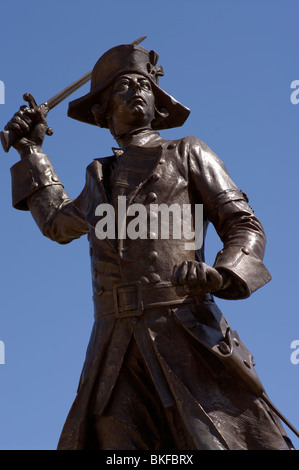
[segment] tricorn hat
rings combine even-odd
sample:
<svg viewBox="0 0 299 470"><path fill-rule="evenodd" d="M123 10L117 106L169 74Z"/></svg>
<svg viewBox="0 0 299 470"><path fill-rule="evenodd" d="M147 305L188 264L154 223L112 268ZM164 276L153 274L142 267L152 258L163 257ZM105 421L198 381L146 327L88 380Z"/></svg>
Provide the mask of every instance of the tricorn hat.
<svg viewBox="0 0 299 470"><path fill-rule="evenodd" d="M158 86L158 77L164 75L162 67L157 65L159 55L153 51L149 51L135 43L115 46L102 55L95 65L92 71L90 92L79 98L69 103L68 116L77 120L90 124L97 125L91 109L94 104L102 104L103 93L114 81L117 76L127 73L135 73L142 74L150 80L155 98L157 110L163 110L159 117L152 122L152 128L156 130L166 129L181 126L189 116L190 110L177 101ZM101 121L101 127L109 127L105 117Z"/></svg>

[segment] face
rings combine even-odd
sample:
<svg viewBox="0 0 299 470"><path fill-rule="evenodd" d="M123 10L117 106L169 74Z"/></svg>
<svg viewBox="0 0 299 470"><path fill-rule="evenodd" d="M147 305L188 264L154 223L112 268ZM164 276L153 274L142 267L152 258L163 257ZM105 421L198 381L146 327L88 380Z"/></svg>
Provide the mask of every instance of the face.
<svg viewBox="0 0 299 470"><path fill-rule="evenodd" d="M113 125L117 134L122 134L141 127L151 128L151 123L155 116L155 99L150 82L147 78L140 74L126 74L118 77L115 81L110 99L110 107Z"/></svg>

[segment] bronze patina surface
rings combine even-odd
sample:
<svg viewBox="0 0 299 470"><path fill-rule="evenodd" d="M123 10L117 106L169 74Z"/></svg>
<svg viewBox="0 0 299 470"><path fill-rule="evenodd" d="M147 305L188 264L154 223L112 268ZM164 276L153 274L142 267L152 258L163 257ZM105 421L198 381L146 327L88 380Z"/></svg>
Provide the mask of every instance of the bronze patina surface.
<svg viewBox="0 0 299 470"><path fill-rule="evenodd" d="M14 208L31 212L43 235L63 245L88 233L90 248L94 309L94 323L77 394L59 439L58 449L141 450L271 450L291 449L292 445L255 372L252 355L229 324L215 303L215 297L226 299L245 299L271 280L271 276L263 263L266 240L262 225L247 202L248 198L231 179L223 163L203 141L195 136L166 141L158 131L183 125L190 111L160 87L158 80L164 71L158 64L158 54L135 43L113 47L100 58L92 71L90 92L69 104L69 117L108 129L118 143L113 155L95 160L87 167L85 187L75 200L70 199L42 146L47 127L45 110L43 106L22 107L7 124L6 130L18 136L12 142L22 158L11 168ZM149 212L151 204L189 206L194 216L197 203L203 206L203 230L204 236L209 223L213 224L224 247L216 254L213 266L205 264L204 243L198 250L186 249L185 238L150 236L136 238L100 237L96 230L98 220L97 207L107 203L118 213L120 196L125 201L127 210L134 204L142 205Z"/></svg>

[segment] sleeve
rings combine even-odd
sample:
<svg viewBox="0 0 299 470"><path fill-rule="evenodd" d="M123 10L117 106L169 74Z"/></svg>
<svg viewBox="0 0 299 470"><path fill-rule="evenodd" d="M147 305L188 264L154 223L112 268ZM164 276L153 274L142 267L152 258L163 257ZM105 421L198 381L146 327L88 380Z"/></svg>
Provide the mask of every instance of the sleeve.
<svg viewBox="0 0 299 470"><path fill-rule="evenodd" d="M231 280L230 284L225 289L212 293L218 297L226 299L240 299L249 297L252 293L271 280L271 275L263 263L266 243L266 236L262 225L255 215L252 209L248 204L248 198L235 184L231 179L222 161L200 139L192 138L189 144L189 165L192 182L203 206L205 215L214 226L223 244L223 248L218 252L213 266L219 271L228 273Z"/></svg>
<svg viewBox="0 0 299 470"><path fill-rule="evenodd" d="M76 200L71 200L66 192L47 155L41 153L37 154L31 154L24 159L18 162L11 168L12 188L12 203L14 208L21 210L30 211L37 225L45 236L61 244L66 244L88 232L88 226L80 209L79 198Z"/></svg>

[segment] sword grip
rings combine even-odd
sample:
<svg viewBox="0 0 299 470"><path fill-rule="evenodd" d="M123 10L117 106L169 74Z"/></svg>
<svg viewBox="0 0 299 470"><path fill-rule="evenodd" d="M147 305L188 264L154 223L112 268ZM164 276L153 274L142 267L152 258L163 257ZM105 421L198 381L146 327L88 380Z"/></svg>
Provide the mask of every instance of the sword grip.
<svg viewBox="0 0 299 470"><path fill-rule="evenodd" d="M1 132L1 143L3 148L6 153L8 153L12 145L13 146L15 142L16 143L19 137L20 137L19 134L11 130L5 130ZM37 108L38 106L33 96L29 93L25 93L23 96L23 99L28 102L30 108ZM52 136L53 132L53 128L47 127L46 131L46 135Z"/></svg>
<svg viewBox="0 0 299 470"><path fill-rule="evenodd" d="M16 139L15 138L15 133L11 131L2 131L1 134L1 143L4 150L7 153L12 145L13 145Z"/></svg>

